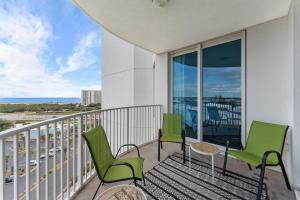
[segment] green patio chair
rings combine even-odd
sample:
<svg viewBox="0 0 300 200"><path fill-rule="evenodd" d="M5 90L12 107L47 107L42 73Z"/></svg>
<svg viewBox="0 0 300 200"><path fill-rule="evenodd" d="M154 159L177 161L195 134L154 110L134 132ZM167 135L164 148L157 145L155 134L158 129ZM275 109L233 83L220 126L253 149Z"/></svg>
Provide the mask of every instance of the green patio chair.
<svg viewBox="0 0 300 200"><path fill-rule="evenodd" d="M291 190L290 184L282 160L282 153L285 141L286 134L289 126L268 123L256 121L253 121L250 128L249 135L247 140L245 149L239 150L229 149L229 140L227 143L224 161L223 171L223 175L225 175L228 154L244 162L248 163L249 168L251 169L251 165L255 166L258 170L259 167L261 171L260 174L259 183L258 187L257 200L261 198L265 169L266 166L276 166L280 165L286 184L288 189Z"/></svg>
<svg viewBox="0 0 300 200"><path fill-rule="evenodd" d="M160 161L160 149L164 147L162 143L164 142L181 143L181 150L183 150L183 160L184 164L186 160L185 157L185 132L182 128L182 119L181 114L174 114L167 113L163 114L163 125L162 129L159 129L158 142L158 161Z"/></svg>
<svg viewBox="0 0 300 200"><path fill-rule="evenodd" d="M88 132L82 135L86 141L92 157L97 174L100 180L100 183L92 199L94 199L102 183L109 183L121 181L129 180L133 179L135 186L136 184L136 180L143 180L145 185L143 172L143 168L144 158L140 157L140 153L138 147L133 144L126 144L121 146L117 152L116 156L113 156L104 129L101 127L97 127ZM137 149L138 157L129 158L125 159L116 159L122 147L126 146L133 146Z"/></svg>

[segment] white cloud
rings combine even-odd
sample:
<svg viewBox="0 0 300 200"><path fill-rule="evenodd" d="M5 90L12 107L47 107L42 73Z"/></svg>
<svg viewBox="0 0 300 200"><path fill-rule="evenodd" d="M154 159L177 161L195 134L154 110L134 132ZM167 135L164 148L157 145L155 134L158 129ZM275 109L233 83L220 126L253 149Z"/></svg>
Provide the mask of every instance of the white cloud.
<svg viewBox="0 0 300 200"><path fill-rule="evenodd" d="M88 85L90 86L86 86L80 87L80 90L101 90L101 85Z"/></svg>
<svg viewBox="0 0 300 200"><path fill-rule="evenodd" d="M68 58L66 67L61 67L58 72L50 73L47 68L46 58L50 53L49 43L54 39L51 25L48 21L32 14L26 7L16 5L0 3L0 97L57 97L80 96L80 89L67 80L63 79L62 74L77 70L83 67L87 67L95 63L95 57L90 49L94 47L96 38L95 32L91 32L81 39L74 49L74 53ZM59 65L61 62L61 58L57 57L56 61Z"/></svg>
<svg viewBox="0 0 300 200"><path fill-rule="evenodd" d="M58 75L62 75L66 73L72 72L83 68L87 68L92 66L92 65L96 63L96 55L93 54L92 49L100 45L100 41L98 37L97 32L93 31L92 31L80 39L76 46L75 46L73 50L73 54L68 58L66 66L61 66L59 72L58 70Z"/></svg>

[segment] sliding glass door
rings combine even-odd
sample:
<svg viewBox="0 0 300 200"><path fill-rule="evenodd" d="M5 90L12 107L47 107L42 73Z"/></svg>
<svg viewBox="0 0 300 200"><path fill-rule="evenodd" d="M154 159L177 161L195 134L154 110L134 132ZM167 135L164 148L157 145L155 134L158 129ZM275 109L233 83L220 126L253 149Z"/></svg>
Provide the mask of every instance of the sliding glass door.
<svg viewBox="0 0 300 200"><path fill-rule="evenodd" d="M174 113L180 113L183 119L182 124L186 132L187 137L223 146L225 146L227 140L229 140L232 148L239 148L245 139L245 103L244 99L245 95L245 88L244 33L238 33L229 36L197 45L194 49L172 54L171 59L171 95L170 102L172 106L170 111Z"/></svg>
<svg viewBox="0 0 300 200"><path fill-rule="evenodd" d="M202 131L202 139L204 141L220 145L225 145L226 141L230 139L231 147L236 148L240 148L241 138L242 110L242 98L241 85L242 75L241 39L210 46L202 49L202 92Z"/></svg>
<svg viewBox="0 0 300 200"><path fill-rule="evenodd" d="M182 125L186 132L186 137L197 139L198 125L197 99L198 95L198 75L197 77L198 71L198 51L189 51L191 52L180 54L181 55L176 55L172 57L172 89L173 87L172 94L172 104L174 113L181 113L183 118Z"/></svg>

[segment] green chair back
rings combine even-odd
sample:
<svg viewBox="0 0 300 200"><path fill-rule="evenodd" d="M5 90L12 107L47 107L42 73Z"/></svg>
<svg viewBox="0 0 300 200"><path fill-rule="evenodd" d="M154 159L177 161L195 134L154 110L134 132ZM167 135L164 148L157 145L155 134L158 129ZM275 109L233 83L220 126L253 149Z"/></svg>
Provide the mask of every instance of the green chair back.
<svg viewBox="0 0 300 200"><path fill-rule="evenodd" d="M102 179L106 170L111 163L113 162L114 158L109 145L104 129L101 127L97 127L88 132L84 134L83 135L88 145L95 167L97 171L98 175Z"/></svg>
<svg viewBox="0 0 300 200"><path fill-rule="evenodd" d="M288 126L268 123L256 121L253 121L250 128L249 134L246 145L245 150L246 151L251 153L262 158L262 157L266 151L273 150L278 151L276 152L282 153L284 143ZM270 154L270 155L267 160L271 160L277 164L278 160L275 154Z"/></svg>
<svg viewBox="0 0 300 200"><path fill-rule="evenodd" d="M177 114L165 113L163 115L163 124L162 131L163 129L163 134L177 134L181 135L182 129L182 119L181 114Z"/></svg>

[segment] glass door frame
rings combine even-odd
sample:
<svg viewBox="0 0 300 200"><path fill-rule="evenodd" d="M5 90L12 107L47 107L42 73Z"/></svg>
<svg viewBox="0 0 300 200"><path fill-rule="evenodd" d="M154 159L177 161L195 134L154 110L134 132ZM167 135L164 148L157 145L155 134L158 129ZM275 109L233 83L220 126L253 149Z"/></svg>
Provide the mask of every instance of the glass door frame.
<svg viewBox="0 0 300 200"><path fill-rule="evenodd" d="M171 53L170 54L169 59L170 67L169 72L170 76L169 81L169 111L172 112L173 112L173 68L173 58L178 56L194 52L197 52L197 120L198 118L197 126L198 124L197 133L197 139L191 138L187 138L185 139L189 142L198 142L200 139L201 138L199 128L199 108L201 104L199 104L200 94L199 95L200 87L199 83L200 79L200 67L199 69L200 63L200 45L196 45L182 50L181 50Z"/></svg>
<svg viewBox="0 0 300 200"><path fill-rule="evenodd" d="M197 108L198 122L197 135L197 139L187 138L187 142L192 142L203 141L203 137L202 114L202 76L202 53L203 53L202 49L220 44L225 43L236 40L241 39L241 142L243 146L245 146L246 140L246 130L247 126L246 121L246 56L245 58L246 52L246 31L240 31L242 32L235 33L197 44L188 48L183 49L172 52L169 53L169 111L173 112L173 62L173 57L193 52L197 52L198 57L197 58L197 83L198 81L197 88ZM218 146L222 149L226 149L222 146Z"/></svg>

